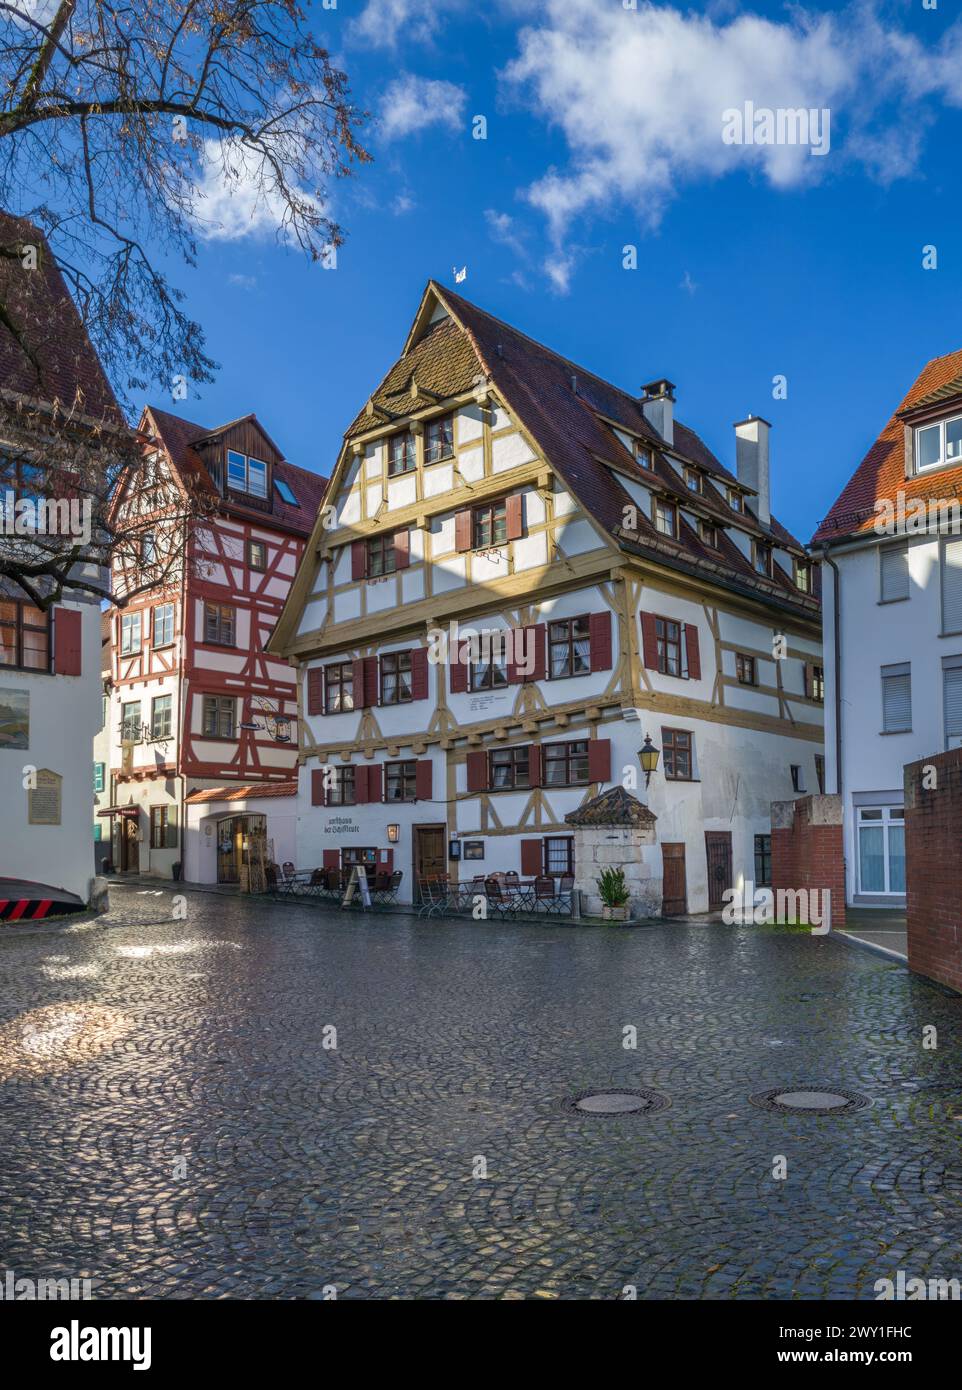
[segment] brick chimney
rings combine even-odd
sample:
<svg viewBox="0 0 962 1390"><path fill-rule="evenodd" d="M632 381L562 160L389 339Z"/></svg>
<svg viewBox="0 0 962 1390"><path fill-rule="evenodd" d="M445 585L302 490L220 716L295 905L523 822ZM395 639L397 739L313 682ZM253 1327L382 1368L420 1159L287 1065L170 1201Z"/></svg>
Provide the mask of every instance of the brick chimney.
<svg viewBox="0 0 962 1390"><path fill-rule="evenodd" d="M666 379L659 379L643 386L642 409L645 417L668 445L673 445L673 426L674 384Z"/></svg>
<svg viewBox="0 0 962 1390"><path fill-rule="evenodd" d="M767 526L771 520L770 502L769 441L771 424L760 417L750 416L747 419L734 425L736 437L736 471L739 482L755 491L758 496L748 501L758 520Z"/></svg>

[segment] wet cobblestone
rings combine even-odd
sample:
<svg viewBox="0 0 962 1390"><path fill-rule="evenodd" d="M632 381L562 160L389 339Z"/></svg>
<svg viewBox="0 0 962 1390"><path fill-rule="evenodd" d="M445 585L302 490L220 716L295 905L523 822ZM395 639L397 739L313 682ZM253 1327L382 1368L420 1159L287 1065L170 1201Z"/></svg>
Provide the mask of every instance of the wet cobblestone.
<svg viewBox="0 0 962 1390"><path fill-rule="evenodd" d="M799 932L690 923L633 930L431 921L262 904L190 893L186 921L169 921L172 900L115 888L111 916L54 933L0 936L0 1267L21 1275L91 1277L96 1297L319 1297L332 1284L341 1298L618 1298L631 1285L639 1297L870 1298L880 1277L962 1277L962 1002L878 957ZM842 1116L768 1113L751 1104L750 1095L803 1082L865 1094L871 1106ZM574 1094L620 1088L663 1091L671 1106L652 1114L582 1115L565 1106ZM787 1180L771 1177L776 1155L787 1158ZM924 1026L936 1025L938 1048L923 1048ZM626 1026L637 1028L637 1049L622 1047Z"/></svg>

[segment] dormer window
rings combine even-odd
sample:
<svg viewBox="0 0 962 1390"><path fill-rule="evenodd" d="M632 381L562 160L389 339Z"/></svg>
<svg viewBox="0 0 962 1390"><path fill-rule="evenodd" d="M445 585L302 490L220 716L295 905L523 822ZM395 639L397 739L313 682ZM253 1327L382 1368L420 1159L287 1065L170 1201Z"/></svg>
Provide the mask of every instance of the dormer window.
<svg viewBox="0 0 962 1390"><path fill-rule="evenodd" d="M717 535L715 526L709 522L700 519L698 526L698 531L699 539L703 545L713 548L717 548Z"/></svg>
<svg viewBox="0 0 962 1390"><path fill-rule="evenodd" d="M915 468L917 472L951 464L962 465L962 415L947 420L920 427L915 432Z"/></svg>
<svg viewBox="0 0 962 1390"><path fill-rule="evenodd" d="M729 489L728 496L729 505L732 511L741 513L743 509L742 504L742 499L741 494L732 489Z"/></svg>
<svg viewBox="0 0 962 1390"><path fill-rule="evenodd" d="M247 493L257 498L266 499L268 495L268 466L265 462L232 450L228 450L228 487L231 491Z"/></svg>
<svg viewBox="0 0 962 1390"><path fill-rule="evenodd" d="M409 430L390 436L388 443L388 476L395 476L414 470L416 466L416 444L414 434Z"/></svg>
<svg viewBox="0 0 962 1390"><path fill-rule="evenodd" d="M652 469L652 454L651 449L635 440L634 451L635 458L640 466L648 470Z"/></svg>
<svg viewBox="0 0 962 1390"><path fill-rule="evenodd" d="M809 565L803 562L795 560L795 583L800 592L807 594L811 592L811 573Z"/></svg>
<svg viewBox="0 0 962 1390"><path fill-rule="evenodd" d="M686 467L684 470L684 481L687 488L691 491L697 493L701 493L702 489L702 482L701 475L694 469Z"/></svg>
<svg viewBox="0 0 962 1390"><path fill-rule="evenodd" d="M771 572L771 548L763 543L753 542L753 565L756 573L770 578Z"/></svg>
<svg viewBox="0 0 962 1390"><path fill-rule="evenodd" d="M655 524L658 532L674 539L677 535L677 511L673 504L658 500L655 504Z"/></svg>

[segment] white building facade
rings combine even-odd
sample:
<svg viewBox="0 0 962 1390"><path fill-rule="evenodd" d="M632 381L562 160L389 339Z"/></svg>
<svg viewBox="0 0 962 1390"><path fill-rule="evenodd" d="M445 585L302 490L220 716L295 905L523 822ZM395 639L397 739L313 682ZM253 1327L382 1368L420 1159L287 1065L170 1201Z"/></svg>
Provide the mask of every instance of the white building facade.
<svg viewBox="0 0 962 1390"><path fill-rule="evenodd" d="M962 743L962 538L958 502L962 489L962 351L928 362L819 528L812 546L823 558L826 673L826 790L842 795L847 902L853 906L899 908L905 905L904 765Z"/></svg>
<svg viewBox="0 0 962 1390"><path fill-rule="evenodd" d="M657 818L658 854L642 916L719 908L723 891L744 879L765 881L771 802L820 787L822 744L821 657L817 579L800 545L769 516L768 424L754 418L736 426L737 475L724 468L694 433L675 421L672 384L659 380L634 398L585 372L431 282L400 358L350 428L327 496L334 513L316 528L270 648L295 662L301 680L297 868L401 870L400 901L416 901L418 879L438 872L463 879L499 872L559 878L578 873L567 814L616 784L639 794ZM647 736L661 753L647 789L637 756Z"/></svg>

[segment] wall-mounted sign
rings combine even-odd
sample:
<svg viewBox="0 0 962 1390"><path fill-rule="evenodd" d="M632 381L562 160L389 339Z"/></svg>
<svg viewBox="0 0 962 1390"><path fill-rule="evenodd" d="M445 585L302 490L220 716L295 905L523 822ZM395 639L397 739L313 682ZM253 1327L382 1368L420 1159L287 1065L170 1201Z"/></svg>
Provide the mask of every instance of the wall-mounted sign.
<svg viewBox="0 0 962 1390"><path fill-rule="evenodd" d="M465 840L463 843L463 856L465 860L484 860L484 840Z"/></svg>
<svg viewBox="0 0 962 1390"><path fill-rule="evenodd" d="M39 770L36 774L36 786L28 791L28 822L32 825L60 825L62 818L62 776L49 770Z"/></svg>
<svg viewBox="0 0 962 1390"><path fill-rule="evenodd" d="M0 687L0 750L26 751L29 746L29 691Z"/></svg>
<svg viewBox="0 0 962 1390"><path fill-rule="evenodd" d="M448 843L448 858L454 860L459 860L461 857L461 842L456 839L450 839Z"/></svg>

